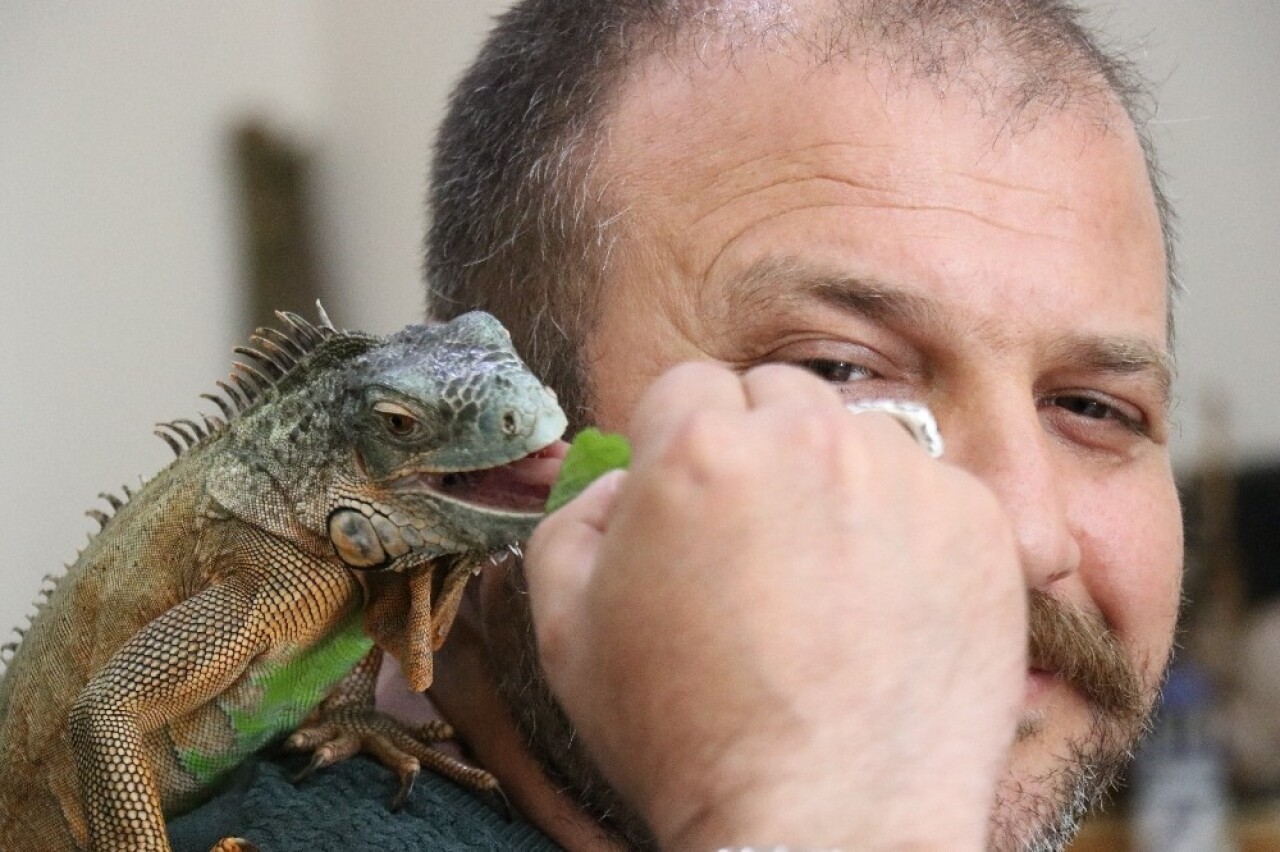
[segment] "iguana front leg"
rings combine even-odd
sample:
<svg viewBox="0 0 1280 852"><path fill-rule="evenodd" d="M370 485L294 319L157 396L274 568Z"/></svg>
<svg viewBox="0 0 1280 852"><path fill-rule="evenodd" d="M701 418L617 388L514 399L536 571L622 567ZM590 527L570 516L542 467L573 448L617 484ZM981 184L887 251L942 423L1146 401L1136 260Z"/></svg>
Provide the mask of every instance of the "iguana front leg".
<svg viewBox="0 0 1280 852"><path fill-rule="evenodd" d="M364 623L366 632L378 645L398 661L412 690L423 692L431 685L433 677L433 652L442 646L457 614L467 582L473 571L473 564L462 560L439 565L439 560L410 553L395 564L395 568L361 575L360 579L365 591ZM435 589L436 572L444 570L439 590Z"/></svg>
<svg viewBox="0 0 1280 852"><path fill-rule="evenodd" d="M133 636L81 692L69 715L69 729L91 849L169 850L162 805L151 756L143 743L145 734L196 709L227 689L268 643L268 637L254 611L253 589L249 583L234 578L205 590L168 610Z"/></svg>
<svg viewBox="0 0 1280 852"><path fill-rule="evenodd" d="M293 780L300 782L318 770L362 752L370 753L399 777L401 786L391 802L391 810L399 810L408 799L423 765L463 786L501 800L502 796L497 780L489 773L466 764L434 748L431 744L453 737L453 730L447 723L437 720L418 727L407 726L375 709L375 688L383 653L375 647L334 690L309 721L285 742L288 749L313 752L311 761Z"/></svg>

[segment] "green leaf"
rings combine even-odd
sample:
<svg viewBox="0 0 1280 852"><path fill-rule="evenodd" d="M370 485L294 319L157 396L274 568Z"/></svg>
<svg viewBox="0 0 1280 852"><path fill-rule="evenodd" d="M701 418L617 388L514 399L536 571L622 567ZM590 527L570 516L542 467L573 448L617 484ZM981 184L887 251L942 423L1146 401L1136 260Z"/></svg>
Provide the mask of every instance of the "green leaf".
<svg viewBox="0 0 1280 852"><path fill-rule="evenodd" d="M594 428L587 428L576 435L569 447L557 480L553 486L546 504L546 512L553 512L572 500L596 479L611 470L628 467L631 449L627 439L618 434L606 433Z"/></svg>

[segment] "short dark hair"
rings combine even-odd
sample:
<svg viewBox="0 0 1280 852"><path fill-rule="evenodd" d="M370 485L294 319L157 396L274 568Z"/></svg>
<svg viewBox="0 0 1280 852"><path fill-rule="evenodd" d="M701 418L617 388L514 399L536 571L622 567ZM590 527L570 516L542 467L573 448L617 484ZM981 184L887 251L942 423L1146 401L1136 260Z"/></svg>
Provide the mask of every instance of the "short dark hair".
<svg viewBox="0 0 1280 852"><path fill-rule="evenodd" d="M939 86L961 83L1019 114L1032 116L1113 95L1138 131L1162 226L1172 299L1176 289L1173 216L1147 127L1153 101L1143 78L1122 55L1108 49L1084 24L1082 10L1062 0L827 0L795 22L787 12L761 22L758 3L746 14L718 0L520 0L499 18L476 61L455 88L436 145L429 202L431 220L426 265L431 311L442 320L475 308L492 312L511 330L516 346L534 370L556 389L574 427L589 420L590 392L578 351L595 317L594 300L604 282L614 238L607 183L592 179L600 121L607 115L628 70L655 51L685 48L711 33L723 36L731 48L773 41L799 43L821 63L860 53L882 56L913 78L926 77ZM993 55L1004 72L994 80L976 65Z"/></svg>

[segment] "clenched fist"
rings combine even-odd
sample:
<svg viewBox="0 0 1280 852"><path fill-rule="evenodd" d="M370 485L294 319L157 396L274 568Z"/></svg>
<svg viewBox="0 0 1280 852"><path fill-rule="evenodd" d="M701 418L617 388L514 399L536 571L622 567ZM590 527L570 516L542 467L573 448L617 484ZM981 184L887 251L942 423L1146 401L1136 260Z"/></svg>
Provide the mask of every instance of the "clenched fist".
<svg viewBox="0 0 1280 852"><path fill-rule="evenodd" d="M992 494L971 475L926 455L900 425L884 414L851 415L831 387L797 368L766 365L740 376L712 365L690 364L674 368L651 386L632 419L633 466L604 478L540 525L528 547L526 565L541 659L550 682L604 773L649 821L664 848L709 849L729 845L870 848L899 846L983 849L995 786L1014 736L1026 671L1026 593L1009 524Z"/></svg>

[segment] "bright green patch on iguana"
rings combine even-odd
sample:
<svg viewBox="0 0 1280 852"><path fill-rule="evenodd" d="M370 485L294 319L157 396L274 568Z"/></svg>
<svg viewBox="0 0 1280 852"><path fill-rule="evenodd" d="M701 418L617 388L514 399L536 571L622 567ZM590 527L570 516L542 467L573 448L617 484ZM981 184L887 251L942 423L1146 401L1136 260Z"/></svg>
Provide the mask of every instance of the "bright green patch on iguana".
<svg viewBox="0 0 1280 852"><path fill-rule="evenodd" d="M546 504L546 512L553 512L576 497L596 479L614 469L625 469L630 464L631 450L629 442L621 435L609 433L590 427L578 433L569 446L557 479L552 488Z"/></svg>
<svg viewBox="0 0 1280 852"><path fill-rule="evenodd" d="M267 744L282 730L293 730L373 648L373 642L365 633L358 613L354 613L331 636L302 651L299 655L275 667L262 667L251 682L260 692L248 707L226 704L222 707L234 732L235 740L230 747L220 751L211 751L197 747L181 751L178 756L183 767L205 783L213 784L228 771Z"/></svg>
<svg viewBox="0 0 1280 852"><path fill-rule="evenodd" d="M477 312L440 325L411 326L387 338L314 326L293 315L282 315L283 329L262 329L214 401L223 417L176 421L161 428L179 458L136 492L108 498L114 513L94 512L103 526L52 591L0 679L0 849L168 849L163 816L194 804L247 753L310 717L288 743L317 752L309 771L328 762L332 747L356 737L364 747L375 746L407 790L420 763L480 790L497 786L491 776L447 757L372 710L373 688L383 651L397 658L415 689L430 685L432 653L445 639L473 566L530 534L540 515L557 462L552 450L566 422L552 395L521 363L499 323ZM445 731L416 732L430 741Z"/></svg>

